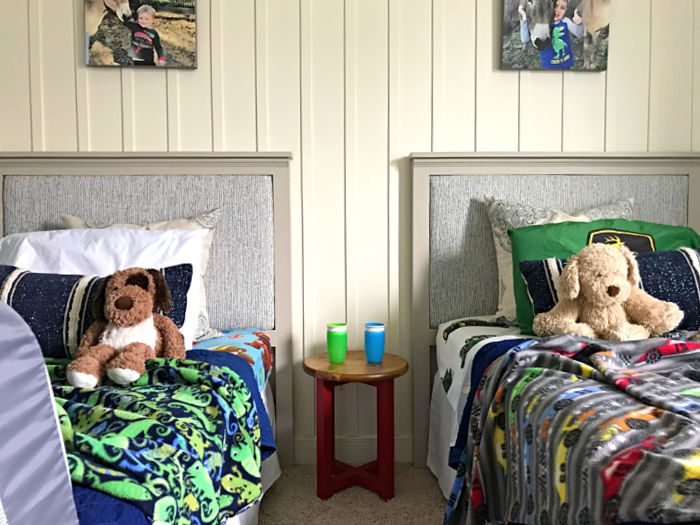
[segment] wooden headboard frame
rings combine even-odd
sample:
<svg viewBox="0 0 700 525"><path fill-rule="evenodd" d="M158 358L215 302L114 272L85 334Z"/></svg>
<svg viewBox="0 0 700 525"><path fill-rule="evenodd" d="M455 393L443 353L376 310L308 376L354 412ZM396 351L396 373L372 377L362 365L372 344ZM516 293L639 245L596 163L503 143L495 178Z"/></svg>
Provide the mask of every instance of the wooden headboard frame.
<svg viewBox="0 0 700 525"><path fill-rule="evenodd" d="M690 154L500 154L463 154L415 153L411 155L413 192L412 217L412 346L411 361L413 396L413 460L415 465L425 465L427 453L431 374L430 347L434 346L436 329L430 327L430 272L430 176L435 175L614 175L618 174L661 175L688 174L688 225L700 232L700 201L693 202L693 196L700 200L700 155ZM484 196L474 196L479 199Z"/></svg>
<svg viewBox="0 0 700 525"><path fill-rule="evenodd" d="M3 186L3 177L10 175L84 175L88 176L103 175L121 176L136 175L249 175L271 176L273 187L275 295L274 316L274 330L268 330L275 353L274 383L276 411L276 439L280 460L283 466L292 466L294 462L293 403L291 329L291 252L289 163L292 155L288 153L66 153L0 154L0 190ZM2 215L4 206L0 204L0 232L4 232Z"/></svg>

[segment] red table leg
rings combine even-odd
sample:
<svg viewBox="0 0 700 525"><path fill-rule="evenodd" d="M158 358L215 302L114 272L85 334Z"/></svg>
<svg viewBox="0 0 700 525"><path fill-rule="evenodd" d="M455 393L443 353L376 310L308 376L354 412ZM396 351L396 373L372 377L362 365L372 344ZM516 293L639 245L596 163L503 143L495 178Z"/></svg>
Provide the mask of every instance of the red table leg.
<svg viewBox="0 0 700 525"><path fill-rule="evenodd" d="M394 399L393 380L365 383L377 388L377 460L358 466L353 466L334 459L334 387L342 383L317 379L316 384L317 468L317 496L322 499L328 499L335 493L353 485L359 485L375 492L385 501L394 497Z"/></svg>
<svg viewBox="0 0 700 525"><path fill-rule="evenodd" d="M335 491L332 483L334 455L334 383L317 378L316 385L316 390L317 452L317 496L322 499L329 499Z"/></svg>
<svg viewBox="0 0 700 525"><path fill-rule="evenodd" d="M393 380L388 380L375 383L377 390L377 440L378 474L377 493L384 500L394 498L394 399Z"/></svg>

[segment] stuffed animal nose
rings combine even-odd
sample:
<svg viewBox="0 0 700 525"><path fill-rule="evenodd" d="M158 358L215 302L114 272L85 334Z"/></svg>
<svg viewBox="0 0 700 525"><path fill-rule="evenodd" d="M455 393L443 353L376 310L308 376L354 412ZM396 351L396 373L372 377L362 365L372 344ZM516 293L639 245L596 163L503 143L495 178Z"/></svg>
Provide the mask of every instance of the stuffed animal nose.
<svg viewBox="0 0 700 525"><path fill-rule="evenodd" d="M615 286L609 286L607 289L607 294L611 297L613 297L617 296L620 291L619 287Z"/></svg>
<svg viewBox="0 0 700 525"><path fill-rule="evenodd" d="M128 310L132 308L134 303L133 304L133 300L129 297L127 296L122 296L115 301L115 307L120 310Z"/></svg>

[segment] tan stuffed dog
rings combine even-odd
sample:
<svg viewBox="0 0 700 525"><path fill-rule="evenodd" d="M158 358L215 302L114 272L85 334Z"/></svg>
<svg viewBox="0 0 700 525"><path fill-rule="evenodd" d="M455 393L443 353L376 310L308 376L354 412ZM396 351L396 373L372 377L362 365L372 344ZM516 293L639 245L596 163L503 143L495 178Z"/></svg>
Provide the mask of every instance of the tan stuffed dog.
<svg viewBox="0 0 700 525"><path fill-rule="evenodd" d="M124 386L134 382L145 372L145 361L156 357L185 358L185 352L183 339L178 329L171 319L157 313L158 309L165 312L172 308L172 298L164 276L156 269L130 268L115 273L103 281L103 287L93 304L94 322L82 337L77 356L67 367L67 379L72 386L84 388L93 388L99 384L104 373L115 383Z"/></svg>
<svg viewBox="0 0 700 525"><path fill-rule="evenodd" d="M601 244L591 244L569 259L561 275L558 289L559 301L550 311L536 315L533 325L535 334L542 336L571 333L593 338L612 340L634 340L657 336L674 328L680 323L684 315L676 304L659 300L649 295L638 287L640 279L637 263L632 252L626 247Z"/></svg>

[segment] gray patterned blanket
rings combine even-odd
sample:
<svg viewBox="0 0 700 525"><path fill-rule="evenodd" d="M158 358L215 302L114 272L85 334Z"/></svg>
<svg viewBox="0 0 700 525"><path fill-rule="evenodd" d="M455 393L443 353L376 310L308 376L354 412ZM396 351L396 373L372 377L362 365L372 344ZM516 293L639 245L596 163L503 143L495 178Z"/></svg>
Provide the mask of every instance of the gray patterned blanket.
<svg viewBox="0 0 700 525"><path fill-rule="evenodd" d="M458 476L446 515L446 523L469 523L570 524L642 522L665 523L700 522L700 340L696 334L686 334L685 339L660 339L619 343L586 339L575 336L560 336L511 348L492 362L480 380L465 414L469 416L466 441L457 464Z"/></svg>

